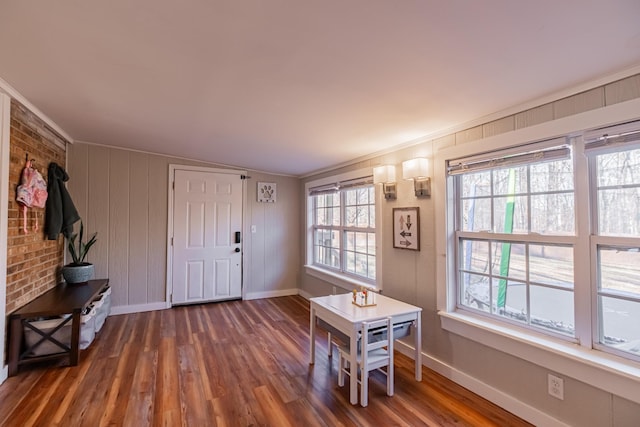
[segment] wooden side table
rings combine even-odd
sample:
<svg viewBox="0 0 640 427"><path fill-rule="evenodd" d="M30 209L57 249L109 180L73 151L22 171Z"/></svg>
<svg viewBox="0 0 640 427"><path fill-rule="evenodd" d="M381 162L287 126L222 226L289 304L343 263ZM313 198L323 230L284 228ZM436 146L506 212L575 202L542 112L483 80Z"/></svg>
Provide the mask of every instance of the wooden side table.
<svg viewBox="0 0 640 427"><path fill-rule="evenodd" d="M69 366L77 366L79 359L79 345L81 313L108 285L109 279L91 280L85 284L70 284L62 283L33 300L9 315L9 327L8 376L17 374L19 366L39 361L58 359L69 357ZM71 314L52 330L48 331L41 331L30 322L42 317L53 317ZM59 353L36 356L29 355L33 349L48 341L61 349ZM33 345L21 351L21 347L23 339L23 331L25 327L30 329L40 336L39 340ZM53 335L61 328L68 324L71 321L71 341L69 345L59 342Z"/></svg>

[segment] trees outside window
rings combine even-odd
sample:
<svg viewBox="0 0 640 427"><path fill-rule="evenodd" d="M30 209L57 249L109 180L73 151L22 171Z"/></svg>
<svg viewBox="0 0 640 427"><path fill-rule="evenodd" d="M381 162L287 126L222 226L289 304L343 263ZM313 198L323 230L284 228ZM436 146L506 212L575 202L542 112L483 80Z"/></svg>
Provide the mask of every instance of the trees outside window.
<svg viewBox="0 0 640 427"><path fill-rule="evenodd" d="M310 195L313 212L313 264L318 267L325 268L344 274L350 275L369 283L375 283L376 275L375 207L375 190L372 184L329 191L321 191L321 194Z"/></svg>
<svg viewBox="0 0 640 427"><path fill-rule="evenodd" d="M612 144L608 149L592 150L586 145L587 153L594 152L590 156L591 171L593 186L592 190L594 211L592 245L597 270L595 279L597 300L598 329L595 334L597 347L617 353L629 353L640 355L640 283L640 146L628 143Z"/></svg>

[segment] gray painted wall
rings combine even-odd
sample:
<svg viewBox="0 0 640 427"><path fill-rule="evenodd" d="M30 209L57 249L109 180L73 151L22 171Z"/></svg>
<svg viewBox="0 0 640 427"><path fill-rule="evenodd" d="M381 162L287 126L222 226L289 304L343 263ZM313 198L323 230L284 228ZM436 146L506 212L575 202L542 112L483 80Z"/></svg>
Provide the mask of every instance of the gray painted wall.
<svg viewBox="0 0 640 427"><path fill-rule="evenodd" d="M116 313L161 308L166 299L168 182L169 165L174 164L220 168L216 165L157 155L82 143L76 143L68 147L69 190L84 222L87 233L98 232L98 241L90 253L89 260L95 265L96 277L108 277L113 290L113 305ZM252 177L246 181L246 199L244 205L244 251L243 292L246 298L254 298L297 293L297 281L300 262L296 234L299 229L299 180L295 178L254 173L248 173ZM278 183L278 201L274 204L257 203L256 184L258 180ZM256 225L256 233L251 233L250 225ZM293 236L285 230L293 230ZM286 244L291 239L295 244Z"/></svg>
<svg viewBox="0 0 640 427"><path fill-rule="evenodd" d="M382 241L379 247L383 294L423 307L423 353L427 355L426 364L433 361L452 367L455 373L447 372L454 380L462 376L505 394L561 422L578 426L640 426L640 405L571 378L565 378L565 401L559 401L547 395L547 377L548 369L446 331L440 327L441 322L437 312L435 210L445 206L435 206L434 198L416 198L413 194L413 182L401 180L401 167L397 166L398 200L386 201L380 197L380 189L376 189L383 211L381 222ZM640 74L593 89L431 141L369 159L344 167L305 178L306 182L352 170L386 164L400 165L402 161L417 157L431 157L434 152L450 146L462 144L479 144L483 138L527 127L615 104L640 97ZM420 208L421 250L417 252L392 248L392 208L415 206ZM333 285L306 274L302 267L301 280L302 295L318 296L333 293ZM304 248L304 212L302 212L301 244ZM302 185L300 194L303 201L306 196ZM434 176L432 180L442 180L442 177Z"/></svg>
<svg viewBox="0 0 640 427"><path fill-rule="evenodd" d="M254 172L248 172L251 178L248 182L245 221L245 260L244 281L248 286L248 292L244 298L257 298L263 296L273 296L298 293L299 270L301 263L299 239L301 201L299 197L300 180L296 178L277 176ZM277 203L257 203L257 182L268 182L277 184ZM251 225L255 226L255 233L251 232Z"/></svg>

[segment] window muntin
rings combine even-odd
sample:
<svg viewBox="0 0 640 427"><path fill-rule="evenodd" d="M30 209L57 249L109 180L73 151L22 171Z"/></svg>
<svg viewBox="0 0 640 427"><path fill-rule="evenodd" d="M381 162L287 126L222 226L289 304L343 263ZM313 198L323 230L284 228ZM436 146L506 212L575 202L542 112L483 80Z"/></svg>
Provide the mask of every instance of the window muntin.
<svg viewBox="0 0 640 427"><path fill-rule="evenodd" d="M573 275L573 248L568 245L557 245L499 240L482 240L460 239L461 261L459 307L463 309L478 310L505 320L536 329L541 328L552 333L570 336L574 336Z"/></svg>
<svg viewBox="0 0 640 427"><path fill-rule="evenodd" d="M575 229L573 175L573 167L571 159L567 159L513 168L457 175L461 187L462 219L462 231L492 231L498 233L529 233L574 235Z"/></svg>
<svg viewBox="0 0 640 427"><path fill-rule="evenodd" d="M335 230L318 228L314 232L314 258L315 262L321 264L334 268L340 268L340 260L339 256L340 250L340 245L339 232Z"/></svg>
<svg viewBox="0 0 640 427"><path fill-rule="evenodd" d="M324 194L316 196L315 202L316 204L315 213L315 224L319 226L329 226L340 225L340 198L338 194Z"/></svg>
<svg viewBox="0 0 640 427"><path fill-rule="evenodd" d="M598 235L621 236L640 236L640 149L632 149L597 155L596 160L597 187Z"/></svg>
<svg viewBox="0 0 640 427"><path fill-rule="evenodd" d="M373 283L376 277L375 204L375 189L372 184L347 188L326 194L311 195L313 210L313 234L314 238L313 263L317 266L330 269L353 276L359 279Z"/></svg>

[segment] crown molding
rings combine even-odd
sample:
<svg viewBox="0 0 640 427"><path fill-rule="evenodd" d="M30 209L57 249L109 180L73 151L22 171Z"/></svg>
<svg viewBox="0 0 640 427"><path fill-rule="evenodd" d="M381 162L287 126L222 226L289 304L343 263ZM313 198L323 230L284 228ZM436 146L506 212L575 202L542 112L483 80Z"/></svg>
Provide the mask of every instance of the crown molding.
<svg viewBox="0 0 640 427"><path fill-rule="evenodd" d="M41 111L7 82L0 77L0 91L6 94L19 102L42 120L50 127L70 143L74 142L73 138L61 128L51 119Z"/></svg>

